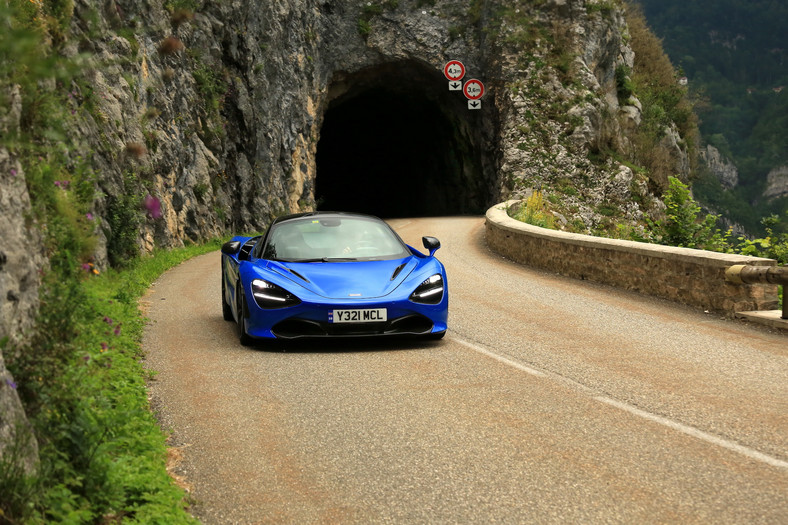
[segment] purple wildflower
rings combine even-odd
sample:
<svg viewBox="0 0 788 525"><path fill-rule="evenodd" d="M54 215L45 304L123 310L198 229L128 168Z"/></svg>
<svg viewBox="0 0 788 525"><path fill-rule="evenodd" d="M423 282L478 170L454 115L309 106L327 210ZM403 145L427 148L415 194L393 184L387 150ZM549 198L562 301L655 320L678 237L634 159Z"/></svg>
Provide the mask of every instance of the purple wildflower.
<svg viewBox="0 0 788 525"><path fill-rule="evenodd" d="M18 176L17 175L17 170L13 168L10 169L10 174L14 177Z"/></svg>
<svg viewBox="0 0 788 525"><path fill-rule="evenodd" d="M111 326L113 324L113 320L107 316L104 316L103 321L109 325Z"/></svg>
<svg viewBox="0 0 788 525"><path fill-rule="evenodd" d="M5 381L7 385L11 388L15 390L17 389L17 384L12 380L8 378L6 378Z"/></svg>
<svg viewBox="0 0 788 525"><path fill-rule="evenodd" d="M161 203L159 199L149 194L143 199L143 204L148 213L149 217L156 219L161 218L162 214L161 209Z"/></svg>
<svg viewBox="0 0 788 525"><path fill-rule="evenodd" d="M88 221L89 219L91 222L94 218L93 214L89 212L85 214L85 216Z"/></svg>

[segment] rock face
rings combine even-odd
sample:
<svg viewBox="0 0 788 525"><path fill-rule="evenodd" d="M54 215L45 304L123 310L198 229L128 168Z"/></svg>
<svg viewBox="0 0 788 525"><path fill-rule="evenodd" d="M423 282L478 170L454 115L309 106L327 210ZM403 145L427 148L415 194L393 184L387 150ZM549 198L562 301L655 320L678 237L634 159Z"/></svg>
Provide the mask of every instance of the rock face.
<svg viewBox="0 0 788 525"><path fill-rule="evenodd" d="M537 8L526 2L437 0L433 1L365 2L354 0L284 0L276 2L197 2L196 12L184 14L165 9L163 2L110 1L100 4L77 0L69 54L91 53L97 66L74 92L75 130L91 148L101 195L94 208L98 217L116 214L118 194L152 195L161 201L162 218L142 220L137 244L142 251L237 231L261 230L275 215L333 205L386 214L479 213L492 203L539 185L583 188L577 195L566 195L567 203L588 211L606 201L608 180L620 176L617 162L600 165L589 158L603 147L630 148L627 132L640 124L640 106L633 96L622 106L616 95L616 67L632 65L632 52L621 39L627 28L619 9L592 9L579 2L549 0ZM461 92L450 93L441 69L450 58L464 62L468 77L480 78L488 88L480 110L470 111ZM661 148L674 173L687 174L689 164L679 136L667 129ZM364 208L360 203L379 200L375 187L391 199L419 204L415 209ZM104 222L98 261L105 260L119 226ZM637 176L631 188L647 191L644 177ZM321 143L341 153L320 155ZM631 219L638 219L643 211L629 206ZM419 149L426 140L434 142L429 152ZM336 194L357 194L357 199L342 200ZM413 191L398 194L398 186L411 186ZM344 139L329 134L335 128Z"/></svg>
<svg viewBox="0 0 788 525"><path fill-rule="evenodd" d="M31 473L37 461L37 446L27 423L22 405L16 391L16 384L4 364L2 349L6 344L21 339L32 326L38 304L39 270L43 268L46 262L41 249L41 237L37 229L26 221L30 208L30 202L22 166L11 156L5 147L0 146L0 237L2 241L0 245L0 458L7 458L27 473ZM21 110L21 102L17 88L11 88L10 92L3 94L10 103L0 115L0 136L8 136L9 130L18 129Z"/></svg>
<svg viewBox="0 0 788 525"><path fill-rule="evenodd" d="M738 171L735 165L726 159L724 159L718 149L708 144L705 149L701 150L700 155L701 159L713 174L720 182L725 189L732 189L738 185Z"/></svg>
<svg viewBox="0 0 788 525"><path fill-rule="evenodd" d="M788 166L783 166L774 169L767 175L767 187L763 194L765 198L769 200L784 197L788 197Z"/></svg>
<svg viewBox="0 0 788 525"><path fill-rule="evenodd" d="M495 193L494 105L485 117L470 120L460 96L449 97L441 69L450 56L463 58L469 71L482 75L487 67L489 49L474 38L451 38L451 27L467 28L467 2L443 1L425 11L410 1L371 7L366 2L289 0L277 2L207 3L189 20L179 24L160 2L112 2L104 4L99 39L85 21L95 9L93 2L77 3L73 53L89 51L108 67L97 68L89 79L92 92L101 94L86 111L87 93L78 92L74 103L82 118L78 131L93 146L101 193L109 196L96 203L97 216L112 215L113 197L125 192L150 193L161 200L163 219L143 221L139 247L144 250L223 234L228 231L259 231L277 214L313 209L316 205L317 151L326 112L366 93L375 93L380 107L399 101L415 106L426 100L436 108L442 127L453 134L442 141L460 151L458 158L439 159L437 166L450 173L456 196L480 211ZM414 148L405 143L395 157L406 157ZM391 156L370 167L370 172L392 162ZM135 155L129 153L129 145L145 146ZM104 227L103 233L110 239L118 233ZM180 44L164 49L167 38ZM379 120L384 124L393 116L384 113ZM348 146L347 156L361 153ZM416 120L410 123L417 130L422 124Z"/></svg>

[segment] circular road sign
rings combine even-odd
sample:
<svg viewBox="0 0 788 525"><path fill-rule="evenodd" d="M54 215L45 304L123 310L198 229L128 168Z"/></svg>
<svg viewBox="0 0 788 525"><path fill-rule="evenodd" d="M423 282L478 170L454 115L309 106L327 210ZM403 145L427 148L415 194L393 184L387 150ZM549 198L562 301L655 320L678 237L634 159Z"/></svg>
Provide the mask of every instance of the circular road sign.
<svg viewBox="0 0 788 525"><path fill-rule="evenodd" d="M478 100L483 96L484 92L484 86L482 82L476 79L471 79L464 83L463 91L466 97L471 100Z"/></svg>
<svg viewBox="0 0 788 525"><path fill-rule="evenodd" d="M447 79L451 81L456 81L462 79L464 76L466 71L464 66L461 62L456 60L452 60L447 63L444 68L444 74Z"/></svg>

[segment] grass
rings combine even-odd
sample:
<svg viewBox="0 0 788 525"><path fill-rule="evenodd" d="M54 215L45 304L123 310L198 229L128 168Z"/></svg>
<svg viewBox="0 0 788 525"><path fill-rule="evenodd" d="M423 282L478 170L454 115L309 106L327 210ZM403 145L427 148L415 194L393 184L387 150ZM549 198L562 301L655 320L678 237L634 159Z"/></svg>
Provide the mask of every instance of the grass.
<svg viewBox="0 0 788 525"><path fill-rule="evenodd" d="M150 374L143 369L141 343L145 321L137 302L156 278L168 269L191 257L220 248L217 241L170 251L158 251L152 256L133 260L125 270L97 274L91 266L84 267L85 277L72 288L48 288L42 306L41 333L34 340L35 349L23 349L7 362L15 378L15 387L24 401L40 447L40 464L37 475L21 478L0 461L0 523L40 523L57 522L80 523L198 523L187 512L188 503L185 493L176 486L165 470L166 438L150 409L145 381ZM62 308L52 311L46 304L53 297L72 313L70 322L64 322Z"/></svg>

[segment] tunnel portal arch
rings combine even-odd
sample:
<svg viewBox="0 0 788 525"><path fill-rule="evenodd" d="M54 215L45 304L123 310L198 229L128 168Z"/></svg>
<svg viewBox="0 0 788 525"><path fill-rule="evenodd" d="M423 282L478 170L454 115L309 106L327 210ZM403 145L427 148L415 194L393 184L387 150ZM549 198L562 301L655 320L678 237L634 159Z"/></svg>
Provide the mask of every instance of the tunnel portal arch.
<svg viewBox="0 0 788 525"><path fill-rule="evenodd" d="M440 72L411 61L384 64L350 75L337 76L329 89L329 102L324 115L316 152L315 198L318 209L363 212L385 217L457 215L482 213L491 202L494 183L483 167L490 165L482 134L483 117L480 111L468 111L466 98L459 92L449 92L447 81Z"/></svg>

